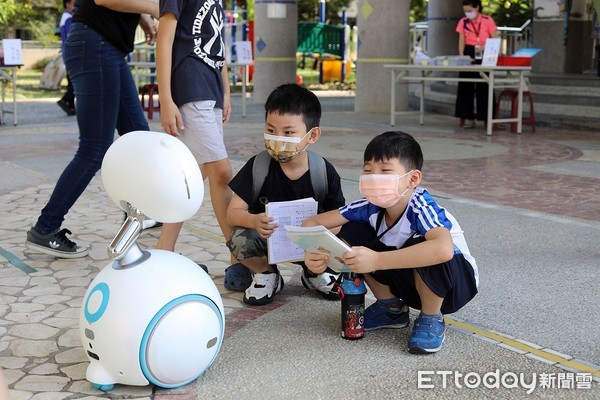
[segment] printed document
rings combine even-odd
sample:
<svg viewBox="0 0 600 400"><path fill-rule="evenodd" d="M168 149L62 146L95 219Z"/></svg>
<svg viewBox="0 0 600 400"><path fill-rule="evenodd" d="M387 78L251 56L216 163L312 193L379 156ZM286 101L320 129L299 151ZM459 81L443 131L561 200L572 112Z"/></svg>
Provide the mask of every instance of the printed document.
<svg viewBox="0 0 600 400"><path fill-rule="evenodd" d="M317 214L317 201L312 198L299 199L299 200L279 202L269 202L265 207L266 215L275 219L273 222L279 225L267 240L268 250L268 260L269 264L274 264L282 262L302 261L304 258L304 250L296 245L288 239L284 226L300 226L304 220Z"/></svg>
<svg viewBox="0 0 600 400"><path fill-rule="evenodd" d="M344 272L351 272L344 263L343 254L352 250L348 245L341 240L324 226L320 226L305 227L285 226L288 238L307 252L321 254L325 254L329 256L328 266L335 271L339 273Z"/></svg>

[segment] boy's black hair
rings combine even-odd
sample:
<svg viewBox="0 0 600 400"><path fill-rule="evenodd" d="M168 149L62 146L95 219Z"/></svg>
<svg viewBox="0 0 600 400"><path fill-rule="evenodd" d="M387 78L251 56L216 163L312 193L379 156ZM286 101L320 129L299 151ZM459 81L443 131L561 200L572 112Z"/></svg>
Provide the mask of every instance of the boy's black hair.
<svg viewBox="0 0 600 400"><path fill-rule="evenodd" d="M388 131L373 138L367 146L364 152L364 162L373 161L378 162L387 159L398 159L407 172L414 169L421 170L423 165L423 154L420 145L411 135L400 131Z"/></svg>
<svg viewBox="0 0 600 400"><path fill-rule="evenodd" d="M481 13L482 9L482 4L481 0L463 0L462 3L463 6L470 6L474 8L478 8Z"/></svg>
<svg viewBox="0 0 600 400"><path fill-rule="evenodd" d="M265 104L265 120L270 113L275 113L281 115L286 114L301 115L306 126L307 131L320 125L321 111L321 105L316 95L309 90L296 84L285 84L276 88L269 96Z"/></svg>

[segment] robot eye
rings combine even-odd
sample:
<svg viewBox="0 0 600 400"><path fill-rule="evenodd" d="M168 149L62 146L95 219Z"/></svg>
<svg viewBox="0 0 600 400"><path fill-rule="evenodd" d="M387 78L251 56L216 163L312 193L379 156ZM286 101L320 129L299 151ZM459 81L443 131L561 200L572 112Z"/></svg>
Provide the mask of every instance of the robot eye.
<svg viewBox="0 0 600 400"><path fill-rule="evenodd" d="M218 337L215 337L207 342L207 349L209 349L215 346L218 342Z"/></svg>

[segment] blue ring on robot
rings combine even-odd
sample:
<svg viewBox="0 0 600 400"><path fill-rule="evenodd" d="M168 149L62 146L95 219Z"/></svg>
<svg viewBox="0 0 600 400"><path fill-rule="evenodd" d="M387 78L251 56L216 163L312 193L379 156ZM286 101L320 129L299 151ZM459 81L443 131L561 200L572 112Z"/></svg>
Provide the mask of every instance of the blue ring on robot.
<svg viewBox="0 0 600 400"><path fill-rule="evenodd" d="M223 316L220 310L212 300L206 296L195 294L180 297L171 301L161 308L149 323L144 333L140 346L140 363L143 374L149 382L159 387L168 389L180 387L188 384L200 377L213 363L220 350L222 340L219 341L217 350L211 360L204 369L195 376L186 381L175 384L166 384L155 379L150 372L146 359L146 350L150 336L158 322L163 316L177 305L190 301L200 301L209 305L220 318L221 332L221 340L224 335L224 325Z"/></svg>
<svg viewBox="0 0 600 400"><path fill-rule="evenodd" d="M91 324L99 320L102 316L106 310L108 303L110 295L110 290L107 284L103 282L96 285L90 292L86 299L84 307L84 314L87 321ZM90 299L96 291L100 291L102 294L102 300L100 305L97 311L93 313L89 312L89 308L88 307Z"/></svg>

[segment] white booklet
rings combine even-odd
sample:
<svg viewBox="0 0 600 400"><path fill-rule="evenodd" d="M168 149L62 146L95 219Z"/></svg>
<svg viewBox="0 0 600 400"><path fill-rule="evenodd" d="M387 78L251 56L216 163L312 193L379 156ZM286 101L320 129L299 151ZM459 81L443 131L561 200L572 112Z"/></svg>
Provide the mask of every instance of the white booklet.
<svg viewBox="0 0 600 400"><path fill-rule="evenodd" d="M267 216L274 218L273 222L280 225L267 240L268 252L268 263L273 264L284 262L302 261L304 258L304 250L296 245L287 238L284 226L300 226L304 220L317 214L317 201L311 197L292 201L274 202L269 202L265 207L265 212Z"/></svg>
<svg viewBox="0 0 600 400"><path fill-rule="evenodd" d="M350 272L350 270L344 263L343 254L351 250L351 248L325 227L321 225L309 227L285 226L287 237L300 247L307 252L321 254L325 254L329 256L328 266L335 271L339 273L344 272Z"/></svg>

